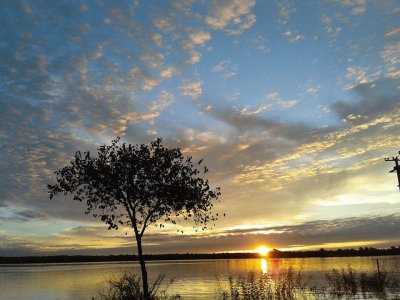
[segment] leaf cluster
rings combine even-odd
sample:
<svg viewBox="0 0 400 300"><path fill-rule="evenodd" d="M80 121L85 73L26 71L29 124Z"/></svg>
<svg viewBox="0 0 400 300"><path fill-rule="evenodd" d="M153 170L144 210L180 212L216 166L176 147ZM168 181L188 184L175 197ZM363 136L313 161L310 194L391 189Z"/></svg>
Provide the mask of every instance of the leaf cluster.
<svg viewBox="0 0 400 300"><path fill-rule="evenodd" d="M220 194L220 188L211 189L208 180L201 177L209 170L200 162L194 163L191 156L184 156L179 148L167 148L162 145L162 139L159 138L149 144L134 145L121 143L119 137L108 145L104 145L98 148L96 157L87 152L76 152L74 159L65 167L55 172L57 184L47 186L51 198L57 194L72 195L74 200L86 202L86 214L91 214L105 222L112 229L117 229L119 225L128 226L134 228L135 232L141 236L149 225L158 222L161 227L164 222L176 223L177 217L193 221L204 229L209 221L214 221L217 217L212 215L210 210Z"/></svg>

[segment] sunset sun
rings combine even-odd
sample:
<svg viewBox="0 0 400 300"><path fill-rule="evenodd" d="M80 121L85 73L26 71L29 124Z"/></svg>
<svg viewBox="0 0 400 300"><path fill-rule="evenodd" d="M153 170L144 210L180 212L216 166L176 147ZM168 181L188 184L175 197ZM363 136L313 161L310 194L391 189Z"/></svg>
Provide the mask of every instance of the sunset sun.
<svg viewBox="0 0 400 300"><path fill-rule="evenodd" d="M271 249L263 245L264 246L260 246L255 249L255 250L259 255L264 257L267 256L267 255L270 251Z"/></svg>

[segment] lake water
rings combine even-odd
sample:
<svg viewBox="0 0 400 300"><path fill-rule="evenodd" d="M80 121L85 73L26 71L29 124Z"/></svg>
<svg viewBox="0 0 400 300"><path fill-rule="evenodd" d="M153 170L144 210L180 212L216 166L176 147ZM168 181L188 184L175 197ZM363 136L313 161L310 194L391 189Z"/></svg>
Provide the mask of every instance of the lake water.
<svg viewBox="0 0 400 300"><path fill-rule="evenodd" d="M159 274L167 274L166 278L176 278L168 290L170 294L180 294L184 300L215 299L215 291L219 285L224 285L229 277L247 273L251 271L276 274L282 270L291 266L296 269L302 268L304 276L313 280L320 280L325 272L334 268L345 269L349 266L358 271L367 271L376 270L376 257L352 257L348 258L318 258L296 259L242 259L208 260L152 261L146 262L150 281L154 280ZM110 276L117 276L129 271L140 274L139 264L135 262L107 262L104 263L37 264L11 265L0 265L0 299L29 300L90 300L97 295L103 284ZM400 256L388 256L378 258L381 269L398 271L400 266Z"/></svg>

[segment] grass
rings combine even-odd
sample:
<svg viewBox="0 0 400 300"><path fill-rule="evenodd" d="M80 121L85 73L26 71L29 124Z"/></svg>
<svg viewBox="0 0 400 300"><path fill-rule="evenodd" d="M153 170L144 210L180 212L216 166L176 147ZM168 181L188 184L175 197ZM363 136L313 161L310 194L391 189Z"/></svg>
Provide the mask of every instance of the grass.
<svg viewBox="0 0 400 300"><path fill-rule="evenodd" d="M302 276L301 270L297 271L290 267L275 275L262 274L258 277L254 272L250 272L245 276L241 276L237 279L229 278L229 289L227 290L220 288L217 294L221 300L271 300L286 300L305 299L307 292L306 284Z"/></svg>
<svg viewBox="0 0 400 300"><path fill-rule="evenodd" d="M400 300L400 273L381 271L377 263L377 270L370 272L358 272L349 266L345 269L334 269L324 274L323 282L311 287L308 280L304 275L301 268L297 271L290 266L276 274L261 274L253 272L238 276L237 278L229 277L227 284L222 287L220 283L215 297L221 300L289 300L340 299L395 299ZM143 300L140 277L129 272L124 274L119 278L111 278L106 282L105 287L97 299L102 300ZM168 295L167 290L174 280L164 283L165 276L161 275L150 287L151 300L182 300L179 295Z"/></svg>
<svg viewBox="0 0 400 300"><path fill-rule="evenodd" d="M217 292L219 300L295 300L302 299L306 300L317 299L396 299L400 300L400 277L399 273L389 272L379 270L379 264L378 269L369 273L356 271L349 266L347 269L333 269L325 274L323 283L309 288L307 281L301 270L295 271L290 267L276 275L260 274L258 276L253 272L248 273L247 276L240 276L236 279L230 277L228 283L228 289L219 288Z"/></svg>
<svg viewBox="0 0 400 300"><path fill-rule="evenodd" d="M400 299L400 280L399 275L392 272L382 271L378 270L370 273L363 272L359 273L355 272L350 266L346 269L339 270L335 269L325 274L325 283L326 281L325 289L327 294L337 299L366 299L370 298L379 299Z"/></svg>
<svg viewBox="0 0 400 300"><path fill-rule="evenodd" d="M120 278L112 277L105 282L105 287L99 294L98 300L142 300L144 299L140 277L130 272L125 272ZM167 284L163 284L165 279L165 275L160 275L156 280L150 287L149 292L152 300L179 300L182 298L178 295L168 295L167 292L169 286L173 283L173 278Z"/></svg>

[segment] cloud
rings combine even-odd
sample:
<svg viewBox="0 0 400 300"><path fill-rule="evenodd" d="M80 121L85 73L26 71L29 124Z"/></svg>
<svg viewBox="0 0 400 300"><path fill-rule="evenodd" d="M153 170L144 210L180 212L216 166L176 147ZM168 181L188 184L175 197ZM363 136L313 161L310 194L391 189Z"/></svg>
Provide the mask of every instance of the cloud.
<svg viewBox="0 0 400 300"><path fill-rule="evenodd" d="M262 35L258 35L257 37L252 40L256 47L262 54L266 54L270 52L271 50L268 46L267 41Z"/></svg>
<svg viewBox="0 0 400 300"><path fill-rule="evenodd" d="M218 73L220 73L223 79L227 79L233 77L237 74L237 65L233 64L232 63L230 60L223 60L215 66L213 67L212 71Z"/></svg>
<svg viewBox="0 0 400 300"><path fill-rule="evenodd" d="M10 207L8 207L7 211L1 212L0 210L0 221L2 220L6 222L30 222L40 220L49 220L48 215L45 214L31 209L18 209Z"/></svg>
<svg viewBox="0 0 400 300"><path fill-rule="evenodd" d="M385 112L387 112L398 106L398 86L400 83L400 79L385 78L373 81L369 81L366 83L361 83L352 88L352 92L359 96L359 100L350 103L342 101L336 102L333 106L333 110L343 119L350 115L357 115L369 117L376 116Z"/></svg>
<svg viewBox="0 0 400 300"><path fill-rule="evenodd" d="M203 46L207 41L211 40L211 35L207 32L200 30L198 31L192 31L188 34L188 38L183 40L182 40L181 44L183 49L188 51L189 53L194 51L196 46Z"/></svg>
<svg viewBox="0 0 400 300"><path fill-rule="evenodd" d="M284 249L297 248L300 244L302 249L340 248L341 244L356 243L360 246L370 246L387 247L392 246L386 241L399 242L398 233L400 226L400 217L396 214L379 216L372 216L310 221L291 225L269 226L248 226L244 228L229 228L201 233L187 233L176 235L170 230L155 232L147 232L144 237L144 245L149 253L186 253L217 252L237 250L245 251L252 250L260 243L264 243L271 247ZM57 254L130 253L136 248L131 231L126 237L122 231L107 231L104 226L80 226L64 230L58 234L46 237L35 237L13 238L4 233L0 236L5 246L0 251L0 255L37 254L45 255Z"/></svg>
<svg viewBox="0 0 400 300"><path fill-rule="evenodd" d="M290 43L293 44L297 43L305 39L305 35L298 33L298 30L293 28L292 24L291 19L296 10L295 6L293 4L286 0L279 0L277 3L277 9L279 18L278 19L277 23L280 28L284 29L283 35L287 37Z"/></svg>
<svg viewBox="0 0 400 300"><path fill-rule="evenodd" d="M200 47L204 45L205 43L211 39L211 35L207 32L200 30L198 31L194 31L190 32L187 39L182 39L181 44L182 49L186 51L189 56L189 58L183 63L188 64L195 64L199 62L201 57L201 55L196 49L196 47Z"/></svg>
<svg viewBox="0 0 400 300"><path fill-rule="evenodd" d="M396 232L400 229L400 216L396 214L389 214L391 215L377 216L355 217L349 218L326 220L318 220L292 225L257 227L242 229L234 229L221 232L220 235L234 236L238 235L245 239L245 236L250 235L257 236L257 240L263 240L268 244L278 248L281 247L287 248L291 246L298 245L308 248L319 248L326 244L353 242L364 242L368 246L368 242L372 244L377 241L388 246L387 241L392 240L399 240L398 236L396 236Z"/></svg>
<svg viewBox="0 0 400 300"><path fill-rule="evenodd" d="M171 19L166 17L162 17L154 19L154 24L156 27L164 32L173 32L177 29L176 28ZM155 37L155 39L161 42L161 38L160 40L161 35L159 35Z"/></svg>
<svg viewBox="0 0 400 300"><path fill-rule="evenodd" d="M198 131L191 128L187 128L183 130L183 132L182 139L187 140L185 141L191 142L195 141L200 143L207 144L223 143L227 140L224 137L217 133L209 131Z"/></svg>
<svg viewBox="0 0 400 300"><path fill-rule="evenodd" d="M278 25L281 26L286 25L289 21L291 17L291 16L296 10L294 6L287 1L286 0L282 0L277 2L277 8L278 14L280 17L280 19L278 21Z"/></svg>
<svg viewBox="0 0 400 300"><path fill-rule="evenodd" d="M182 139L182 135L179 135L179 141L175 141L184 149L201 149L201 156L205 158L207 165L212 166L217 181L226 180L230 190L235 190L234 185L232 187L232 182L239 174L243 174L243 170L246 166L253 165L259 166L272 160L291 150L294 145L303 143L307 138L308 128L300 124L295 124L291 125L265 119L254 113L248 110L243 112L225 107L213 106L214 108L204 113L208 117L212 117L216 126L213 126L212 130L217 132L218 139L212 139L208 141L199 138L200 133L209 131L211 129L202 128L198 129L199 133L195 135L197 138L188 138ZM274 143L269 142L274 139Z"/></svg>
<svg viewBox="0 0 400 300"><path fill-rule="evenodd" d="M293 30L288 30L283 34L289 38L290 43L294 44L295 43L299 42L305 38L305 36L301 34L300 34Z"/></svg>
<svg viewBox="0 0 400 300"><path fill-rule="evenodd" d="M165 90L161 92L159 96L159 100L156 102L154 102L148 107L149 111L154 112L158 112L162 111L170 105L175 101L174 96L167 91Z"/></svg>
<svg viewBox="0 0 400 300"><path fill-rule="evenodd" d="M190 97L193 99L197 99L202 93L202 82L199 81L195 82L190 81L186 81L181 84L180 88L182 95Z"/></svg>
<svg viewBox="0 0 400 300"><path fill-rule="evenodd" d="M256 3L254 0L232 0L216 1L214 0L212 3L210 15L205 18L206 23L212 28L216 30L219 29L224 29L228 33L234 35L241 34L243 31L252 27L256 20L256 17L251 11L254 7Z"/></svg>
<svg viewBox="0 0 400 300"><path fill-rule="evenodd" d="M312 95L317 93L319 89L316 87L310 87L306 89L306 91L307 93Z"/></svg>
<svg viewBox="0 0 400 300"><path fill-rule="evenodd" d="M239 113L241 111L234 110L227 108L222 109L220 108L215 108L211 113L211 115L231 126L240 132L244 132L248 130L252 130L263 129L268 130L272 133L279 135L284 135L288 138L290 136L294 138L301 135L300 132L304 133L308 130L305 130L306 126L299 126L299 124L288 124L275 121L269 119L265 119L253 114L248 115Z"/></svg>
<svg viewBox="0 0 400 300"><path fill-rule="evenodd" d="M141 91L150 91L154 88L159 85L160 81L154 77L147 71L135 66L135 67L129 69L126 75L126 79L130 80L132 85Z"/></svg>
<svg viewBox="0 0 400 300"><path fill-rule="evenodd" d="M257 115L271 108L271 105L264 104L266 105L261 105L260 107L253 111L251 111L249 110L249 106L245 106L240 112L241 115L248 116Z"/></svg>
<svg viewBox="0 0 400 300"><path fill-rule="evenodd" d="M162 45L162 36L160 34L156 33L155 33L153 34L152 34L151 38L158 47L161 47Z"/></svg>
<svg viewBox="0 0 400 300"><path fill-rule="evenodd" d="M238 183L255 184L262 183L272 188L297 189L300 185L313 186L314 191L318 193L319 187L313 185L311 181L320 179L328 175L333 182L338 180L344 174L351 172L355 176L361 176L366 174L368 169L373 173L374 166L380 165L386 149L395 149L399 139L395 133L400 124L397 117L400 109L396 101L398 93L396 87L398 83L391 79L375 82L373 86L367 85L360 85L353 90L360 96L360 100L352 103L338 102L332 108L341 119L345 119L347 126L343 128L330 128L325 131L302 128L295 138L286 134L282 127L279 131L272 131L276 140L287 139L286 154L282 153L264 161L258 161L244 165L242 170L235 176L234 181ZM285 146L283 142L275 151L277 152ZM270 98L274 98L276 94L271 94Z"/></svg>
<svg viewBox="0 0 400 300"><path fill-rule="evenodd" d="M240 93L241 92L237 91L235 92L234 92L226 96L226 100L229 102L230 102L234 101L238 99L240 95Z"/></svg>
<svg viewBox="0 0 400 300"><path fill-rule="evenodd" d="M179 73L179 71L174 67L170 67L166 68L160 71L160 77L163 78L170 78L175 75Z"/></svg>
<svg viewBox="0 0 400 300"><path fill-rule="evenodd" d="M139 56L139 60L145 63L146 63L149 68L158 69L162 66L164 59L164 55L160 53L153 51L151 52L146 52Z"/></svg>
<svg viewBox="0 0 400 300"><path fill-rule="evenodd" d="M314 186L312 180L320 180L325 176L330 177L331 182L340 182L340 176L350 172L356 176L365 175L366 169L372 168L381 163L383 155L372 154L390 148L394 149L399 140L393 136L396 129L399 125L394 123L396 112L390 116L380 118L361 123L344 130L339 130L329 133L314 133L312 141L307 140L307 134L303 135L303 140L292 140L292 144L287 144L286 154L278 155L264 163L258 162L244 166L241 172L238 172L233 181L239 183L251 184L262 182L272 188L296 189L302 185L310 187L317 193L323 186ZM382 128L387 128L385 134L381 134ZM354 140L359 141L354 145Z"/></svg>
<svg viewBox="0 0 400 300"><path fill-rule="evenodd" d="M387 38L392 38L398 35L400 35L400 28L395 28L391 30L386 33L385 36Z"/></svg>
<svg viewBox="0 0 400 300"><path fill-rule="evenodd" d="M199 28L185 28L181 26L177 26L177 24L186 24L187 22L200 21L205 17L192 10L192 3L184 1L174 1L159 11L153 12L154 15L152 20L154 27L161 33L153 33L151 36L152 42L156 44L156 46L169 51L174 48L173 53L176 53L175 58L176 61L183 60L175 64L175 66L178 70L178 72L187 65L192 65L200 62L201 54L198 49L204 46L209 41L212 39L211 33L207 32L202 28L202 24L195 26ZM170 77L169 72L165 71L161 75L161 77L166 78ZM177 50L181 47L181 51Z"/></svg>
<svg viewBox="0 0 400 300"><path fill-rule="evenodd" d="M290 108L297 104L298 101L296 99L284 100L281 98L277 92L273 92L266 95L266 98L273 101L276 105L277 104L283 108L286 108L284 109Z"/></svg>
<svg viewBox="0 0 400 300"><path fill-rule="evenodd" d="M102 249L107 249L102 254L108 254L113 251L112 248L117 249L121 247L130 247L131 251L134 249L135 245L133 241L134 239L130 231L130 236L126 236L123 231L111 231L106 229L106 226L96 225L90 226L80 226L71 228L67 228L58 233L47 235L22 236L17 238L13 238L7 234L0 235L4 244L0 250L0 254L13 256L20 255L49 255L94 253L99 250L100 254Z"/></svg>
<svg viewBox="0 0 400 300"><path fill-rule="evenodd" d="M345 77L351 82L344 88L349 89L350 89L358 85L368 83L374 81L378 79L380 74L380 71L370 74L369 70L366 68L347 67L347 72Z"/></svg>
<svg viewBox="0 0 400 300"><path fill-rule="evenodd" d="M400 78L400 71L399 73L400 65L400 40L399 42L385 45L383 51L381 52L381 56L388 70L388 76L391 77L396 78Z"/></svg>
<svg viewBox="0 0 400 300"><path fill-rule="evenodd" d="M195 31L197 32L193 32L189 33L189 38L192 44L193 43L195 45L202 45L204 44L211 39L211 37L210 33L203 31Z"/></svg>
<svg viewBox="0 0 400 300"><path fill-rule="evenodd" d="M201 54L195 51L189 51L189 59L186 60L185 63L191 65L193 65L200 61L201 55Z"/></svg>
<svg viewBox="0 0 400 300"><path fill-rule="evenodd" d="M365 0L341 0L340 3L342 6L347 8L351 9L351 14L354 15L361 15L365 14L367 7L367 1Z"/></svg>
<svg viewBox="0 0 400 300"><path fill-rule="evenodd" d="M322 16L320 19L321 23L323 23L325 32L328 36L335 37L340 33L341 33L342 29L340 26L335 26L333 18L326 15L322 15Z"/></svg>

